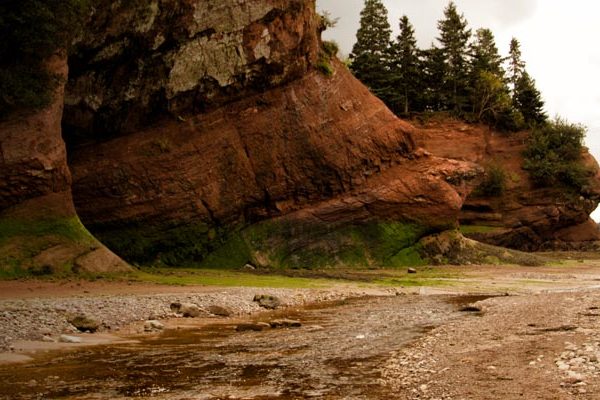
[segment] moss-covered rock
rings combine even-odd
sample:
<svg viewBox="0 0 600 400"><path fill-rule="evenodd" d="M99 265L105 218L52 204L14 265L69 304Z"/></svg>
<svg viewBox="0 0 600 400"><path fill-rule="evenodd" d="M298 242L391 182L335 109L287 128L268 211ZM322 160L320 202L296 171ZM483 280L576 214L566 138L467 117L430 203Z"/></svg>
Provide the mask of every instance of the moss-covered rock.
<svg viewBox="0 0 600 400"><path fill-rule="evenodd" d="M34 275L34 276L67 274L73 272L86 272L90 257L85 257L103 248L95 238L87 231L76 216L70 217L58 217L54 216L43 219L11 218L0 218L0 276L6 278ZM116 257L111 261L122 265L116 267L115 270L122 270L124 264ZM101 261L107 261L104 256Z"/></svg>
<svg viewBox="0 0 600 400"><path fill-rule="evenodd" d="M426 237L420 240L416 247L419 255L430 264L440 265L445 264L457 265L480 264L490 264L494 265L505 264L511 264L529 266L536 266L543 265L546 261L544 258L536 255L494 246L482 243L466 238L457 230L444 232Z"/></svg>
<svg viewBox="0 0 600 400"><path fill-rule="evenodd" d="M205 223L200 222L194 224L172 225L147 225L143 223L94 227L93 232L105 245L129 262L140 264L162 264L172 266L182 266L198 264L214 251L229 244L226 239L226 231L209 225Z"/></svg>
<svg viewBox="0 0 600 400"><path fill-rule="evenodd" d="M339 225L286 219L274 219L253 225L231 235L224 245L208 256L201 264L206 267L218 267L223 268L240 267L249 262L260 267L303 269L316 269L342 267L347 268L370 268L397 267L409 265L419 265L423 263L418 254L409 249L427 232L426 228L413 224L389 221L381 222L373 221L361 224Z"/></svg>

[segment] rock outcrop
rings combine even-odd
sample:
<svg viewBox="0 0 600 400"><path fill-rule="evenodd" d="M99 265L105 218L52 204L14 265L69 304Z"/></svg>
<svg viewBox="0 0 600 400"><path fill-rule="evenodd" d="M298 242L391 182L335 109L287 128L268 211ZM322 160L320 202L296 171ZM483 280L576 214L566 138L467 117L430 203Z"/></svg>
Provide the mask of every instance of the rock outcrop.
<svg viewBox="0 0 600 400"><path fill-rule="evenodd" d="M300 78L305 75L317 59L320 20L316 15L313 2L304 0L265 0L255 1L191 0L113 1L103 0L98 3L84 34L77 45L69 61L71 70L66 99L65 127L67 134L75 140L106 137L136 131L167 114L182 119L213 109L221 105Z"/></svg>
<svg viewBox="0 0 600 400"><path fill-rule="evenodd" d="M527 132L508 135L492 131L488 127L467 124L448 119L423 123L415 122L421 132L417 137L417 144L439 156L474 162L486 168L491 166L503 169L506 179L506 190L502 195L493 197L478 196L476 192L467 198L461 210L460 221L466 236L494 245L527 251L550 250L576 250L594 247L600 240L600 231L589 215L595 210L600 201L600 169L596 161L586 150L582 155L589 177L587 185L578 193L563 187L537 188L531 182L527 172L523 168L523 154L527 140Z"/></svg>
<svg viewBox="0 0 600 400"><path fill-rule="evenodd" d="M117 1L99 0L69 57L69 75L64 96L60 86L53 105L41 112L16 115L0 123L0 261L4 270L26 267L43 274L62 270L111 271L128 269L124 263L88 233L79 220L114 252L133 262L239 267L249 263L255 267L401 266L435 258L437 249L447 248L438 262L462 260L455 251L468 246L483 261L489 249L449 233L422 240L427 235L458 227L460 221L468 236L493 244L528 250L560 246L571 248L600 239L589 215L600 199L600 176L597 164L588 154L585 160L593 171L588 188L575 196L560 189L535 189L521 167L525 134L503 136L479 127L446 120L414 126L397 118L338 62L327 54L319 36L323 27L312 0L181 0ZM482 198L471 194L490 163L502 164L509 176L508 190L500 198ZM65 78L66 59L58 57L50 66ZM68 168L60 122L70 158ZM495 259L507 259L502 251Z"/></svg>
<svg viewBox="0 0 600 400"><path fill-rule="evenodd" d="M454 227L464 199L480 171L473 163L437 158L415 148L413 127L397 118L337 61L324 59L318 35L320 20L311 1L193 1L171 0L145 6L147 10L121 5L98 11L85 38L78 45L67 94L65 126L71 137L75 203L84 223L107 244L130 259L142 262L161 261L171 263L202 260L219 249L222 256L208 258L211 265L238 264L303 266L362 263L383 265L426 233ZM326 76L315 69L316 61L332 63L333 77ZM92 141L112 136L111 140L83 146L78 134ZM106 29L104 13L113 13L114 29ZM141 15L155 15L143 25ZM135 43L135 52L129 51L125 43ZM110 130L103 121L111 121ZM129 64L123 65L124 54Z"/></svg>
<svg viewBox="0 0 600 400"><path fill-rule="evenodd" d="M61 122L63 106L63 85L58 85L53 102L43 110L32 112L21 112L0 122L0 273L9 276L17 275L26 268L35 274L47 274L70 271L107 272L128 270L127 265L90 235L80 222L74 208L71 193L71 177L67 164L65 145L61 137ZM67 62L65 55L56 55L47 62L47 68L66 82Z"/></svg>

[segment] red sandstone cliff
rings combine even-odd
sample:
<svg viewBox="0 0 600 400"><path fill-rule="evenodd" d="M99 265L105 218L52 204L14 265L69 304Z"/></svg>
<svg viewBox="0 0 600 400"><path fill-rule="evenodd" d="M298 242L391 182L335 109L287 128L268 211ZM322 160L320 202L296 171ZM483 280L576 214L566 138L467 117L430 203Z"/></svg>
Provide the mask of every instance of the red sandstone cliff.
<svg viewBox="0 0 600 400"><path fill-rule="evenodd" d="M484 167L495 166L501 168L506 176L506 190L501 196L493 197L469 196L464 204L459 218L468 236L484 242L504 247L530 251L558 249L573 250L594 247L600 239L600 233L595 222L589 216L596 208L600 200L600 169L597 162L586 150L583 154L583 159L590 176L588 183L580 193L573 193L560 187L548 188L537 188L531 182L527 172L523 168L523 158L528 132L522 132L509 135L495 132L484 126L470 125L450 119L417 123L420 133L417 137L417 144L440 156L478 163Z"/></svg>
<svg viewBox="0 0 600 400"><path fill-rule="evenodd" d="M29 269L35 273L67 272L73 269L81 271L96 272L116 271L129 269L126 264L91 236L81 224L74 209L71 193L71 176L67 165L65 145L61 137L61 122L63 106L63 85L58 86L52 104L38 112L21 112L0 122L0 270L6 275L18 274L20 269ZM57 55L47 62L49 70L66 81L67 69L66 56Z"/></svg>
<svg viewBox="0 0 600 400"><path fill-rule="evenodd" d="M142 29L137 21L141 13L116 7L112 28L107 31L103 14L96 15L89 34L77 47L76 65L68 86L65 124L75 144L71 162L76 206L84 222L107 243L126 246L132 259L174 261L188 258L201 259L260 221L270 220L282 225L311 226L307 231L323 230L323 234L306 238L303 249L320 247L333 235L359 226L388 223L419 227L406 243L399 236L394 249L400 251L424 233L454 227L470 182L479 174L475 164L430 157L415 149L412 126L399 120L340 64L332 60L335 75L327 78L314 67L320 56L319 21L312 1L261 1L237 2L173 1L154 4ZM121 64L129 43L135 43L135 57L127 58L136 68L124 68ZM76 135L92 138L118 136L108 141L82 146ZM117 125L117 131L102 132L108 120ZM151 118L153 122L140 127L140 116ZM183 13L165 14L166 4ZM330 244L333 252L339 250L335 239ZM312 236L297 229L297 236Z"/></svg>
<svg viewBox="0 0 600 400"><path fill-rule="evenodd" d="M97 5L69 60L70 74L64 98L60 92L51 108L35 115L18 116L0 126L1 169L0 174L0 223L7 235L0 239L5 265L33 253L29 266L43 269L49 260L81 267L86 260L113 269L123 265L85 232L72 208L70 182L59 125L64 99L63 134L67 141L75 207L85 226L120 255L137 262L202 263L211 266L238 266L250 261L257 265L290 267L361 266L396 266L422 261L414 246L421 237L463 224L487 227L474 235L483 241L534 250L552 244L598 240L587 215L598 204L598 173L580 199L563 198L561 190L539 191L531 186L520 166L523 135L506 137L453 121L416 127L397 118L339 63L320 51L320 22L312 0L156 0L145 2L113 2L102 0ZM513 179L504 198L482 199L470 195L489 161L505 163ZM333 77L318 72L318 63L331 63ZM28 237L42 237L33 249L22 244ZM431 249L443 242L437 237L420 246Z"/></svg>

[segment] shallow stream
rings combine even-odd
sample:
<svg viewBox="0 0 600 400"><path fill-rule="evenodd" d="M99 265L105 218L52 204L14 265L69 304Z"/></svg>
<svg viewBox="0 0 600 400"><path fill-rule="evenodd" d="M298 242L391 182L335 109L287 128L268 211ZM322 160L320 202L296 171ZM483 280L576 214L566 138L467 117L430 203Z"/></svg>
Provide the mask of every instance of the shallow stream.
<svg viewBox="0 0 600 400"><path fill-rule="evenodd" d="M301 328L275 329L258 332L237 332L233 324L219 323L192 329L167 330L157 337L140 337L138 343L100 346L42 355L27 364L0 367L0 399L124 399L129 398L182 399L383 399L393 397L380 382L379 366L392 353L432 328L454 318L468 318L458 310L464 305L485 298L469 296L395 296L357 299L257 316L254 321L266 321L284 317L302 321Z"/></svg>

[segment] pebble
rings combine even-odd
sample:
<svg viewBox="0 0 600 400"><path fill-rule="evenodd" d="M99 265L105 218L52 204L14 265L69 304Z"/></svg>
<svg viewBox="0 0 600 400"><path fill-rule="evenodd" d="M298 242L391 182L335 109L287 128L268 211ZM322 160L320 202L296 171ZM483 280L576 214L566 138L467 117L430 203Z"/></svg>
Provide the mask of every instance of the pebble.
<svg viewBox="0 0 600 400"><path fill-rule="evenodd" d="M59 337L59 341L62 343L82 343L82 339L78 337L67 335L62 335Z"/></svg>
<svg viewBox="0 0 600 400"><path fill-rule="evenodd" d="M302 324L300 321L287 319L278 319L270 322L269 324L271 328L297 328L302 326Z"/></svg>
<svg viewBox="0 0 600 400"><path fill-rule="evenodd" d="M164 324L159 321L155 320L149 320L144 323L144 331L148 332L158 330L163 330L164 328Z"/></svg>
<svg viewBox="0 0 600 400"><path fill-rule="evenodd" d="M260 306L251 300L257 289L247 288L237 288L217 293L198 293L131 295L99 296L91 295L61 298L40 298L0 300L0 351L11 350L13 340L40 340L43 334L57 337L61 334L70 334L78 332L67 320L71 315L82 314L93 316L97 321L103 321L97 331L106 331L110 327L115 330L138 321L142 322L148 319L163 319L175 316L170 307L172 303L191 303L197 305L201 310L215 304L230 310L233 315L247 315L260 311ZM270 289L270 294L277 297L283 305L302 305L306 303L347 298L353 294L349 291L337 291L294 289ZM155 318L144 318L149 315Z"/></svg>

